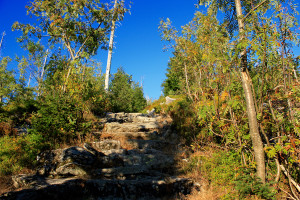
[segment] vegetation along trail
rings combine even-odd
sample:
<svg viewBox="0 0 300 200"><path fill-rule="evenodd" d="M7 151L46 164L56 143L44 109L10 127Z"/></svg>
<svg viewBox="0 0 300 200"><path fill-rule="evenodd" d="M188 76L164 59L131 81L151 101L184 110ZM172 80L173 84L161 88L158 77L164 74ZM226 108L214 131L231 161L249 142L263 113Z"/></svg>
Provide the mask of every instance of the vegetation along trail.
<svg viewBox="0 0 300 200"><path fill-rule="evenodd" d="M10 25L18 36L17 41L26 54L3 56L11 48L6 48L7 30L1 30L0 45L0 199L10 200L15 199L157 199L287 199L300 200L300 102L299 71L299 30L298 20L299 2L292 0L195 0L196 8L192 20L179 28L168 18L160 20L159 32L161 39L171 53L165 79L162 84L162 96L155 101L145 97L143 83L139 83L121 67L114 71L114 50L118 44L113 43L121 21L125 22L129 11L133 16L141 12L133 8L141 2L86 0L31 0L26 8L33 23L16 22ZM96 56L106 50L108 54L105 75L101 72L100 62ZM183 17L171 19L176 22Z"/></svg>

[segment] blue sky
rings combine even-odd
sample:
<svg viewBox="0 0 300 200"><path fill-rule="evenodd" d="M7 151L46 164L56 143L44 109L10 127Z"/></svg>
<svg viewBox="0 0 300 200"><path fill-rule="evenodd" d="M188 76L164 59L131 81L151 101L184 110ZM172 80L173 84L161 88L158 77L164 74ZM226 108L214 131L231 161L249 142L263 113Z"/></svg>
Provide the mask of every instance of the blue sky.
<svg viewBox="0 0 300 200"><path fill-rule="evenodd" d="M133 75L133 80L143 83L144 92L146 97L156 99L161 95L161 85L164 79L169 59L173 53L163 51L164 42L162 42L158 31L159 23L161 19L170 18L174 26L178 28L183 25L187 24L192 19L194 14L197 9L196 6L197 0L131 0L131 14L126 14L124 20L119 24L115 34L115 45L112 62L112 73L116 72L118 67L123 67L128 74ZM20 36L20 32L11 32L11 25L16 21L23 23L33 23L35 20L26 15L25 5L29 4L29 0L0 0L0 33L6 32L3 45L0 54L2 56L10 56L21 55L24 53L15 39ZM97 56L93 57L102 63L102 71L105 72L107 53L106 51L99 51ZM127 4L130 1L126 0Z"/></svg>
<svg viewBox="0 0 300 200"><path fill-rule="evenodd" d="M118 67L123 67L128 74L133 75L133 80L143 83L144 92L146 97L156 99L161 95L161 85L164 79L168 62L172 52L163 52L163 46L164 44L161 40L158 30L160 19L170 18L178 28L191 20L196 9L197 0L190 0L186 1L180 0L132 0L131 9L131 14L127 14L116 30L115 45L112 62L112 73L116 72ZM16 21L23 23L32 23L36 21L30 18L26 13L25 6L29 4L29 0L0 0L0 34L5 30L6 34L1 51L1 56L8 56L15 57L15 55L21 55L24 53L15 39L20 36L20 32L11 32L11 25ZM107 53L108 52L101 50L95 58L102 63L102 71L105 72ZM18 66L10 66L14 68Z"/></svg>

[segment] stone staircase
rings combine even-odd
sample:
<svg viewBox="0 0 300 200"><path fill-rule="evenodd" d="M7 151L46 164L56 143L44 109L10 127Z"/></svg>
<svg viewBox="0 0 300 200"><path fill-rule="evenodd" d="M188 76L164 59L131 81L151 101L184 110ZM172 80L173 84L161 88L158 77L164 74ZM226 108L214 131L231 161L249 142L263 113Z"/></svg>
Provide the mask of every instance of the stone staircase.
<svg viewBox="0 0 300 200"><path fill-rule="evenodd" d="M175 199L180 194L188 194L193 186L193 182L190 179L174 177L175 165L175 161L174 157L178 147L176 134L170 130L171 120L160 116L149 116L138 113L109 113L106 117L100 120L104 127L102 131L94 133L99 136L100 140L90 143L86 143L81 147L72 147L42 153L38 158L41 165L36 174L28 175L19 175L13 177L14 186L21 190L3 194L0 198L4 200L21 199L28 199L32 200L39 199L69 199L110 200L126 199L130 200L141 199L149 200L170 199Z"/></svg>

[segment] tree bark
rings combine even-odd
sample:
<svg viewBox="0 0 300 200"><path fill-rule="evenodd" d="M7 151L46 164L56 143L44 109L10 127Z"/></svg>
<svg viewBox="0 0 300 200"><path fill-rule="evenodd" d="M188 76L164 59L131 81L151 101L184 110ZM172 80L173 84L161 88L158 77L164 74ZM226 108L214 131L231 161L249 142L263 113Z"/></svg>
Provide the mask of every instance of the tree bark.
<svg viewBox="0 0 300 200"><path fill-rule="evenodd" d="M116 18L114 15L116 14L117 0L115 0L114 5L113 18L112 23L112 27L110 36L109 49L107 61L106 71L105 78L105 91L108 91L109 83L110 70L111 66L112 54L113 47L114 35L115 30Z"/></svg>
<svg viewBox="0 0 300 200"><path fill-rule="evenodd" d="M3 32L2 35L0 43L0 49L1 49L3 41L4 35L5 37L5 32Z"/></svg>
<svg viewBox="0 0 300 200"><path fill-rule="evenodd" d="M265 158L262 140L259 132L256 111L254 101L254 97L251 88L251 78L247 72L247 55L246 48L244 48L241 53L241 67L240 65L242 83L245 96L247 112L250 132L254 153L255 159L257 166L257 175L261 180L264 184L266 179L265 170ZM241 42L244 38L244 24L243 19L242 8L240 0L235 0L235 4L238 21L239 29L239 33L240 35L239 38Z"/></svg>
<svg viewBox="0 0 300 200"><path fill-rule="evenodd" d="M41 74L38 81L38 91L37 96L40 96L41 92L41 85L43 81L44 73L47 60L48 54L49 49L47 49L44 61L42 68Z"/></svg>
<svg viewBox="0 0 300 200"><path fill-rule="evenodd" d="M190 90L188 78L187 69L185 62L184 64L185 78L187 90L188 92L189 97L193 102L193 100Z"/></svg>

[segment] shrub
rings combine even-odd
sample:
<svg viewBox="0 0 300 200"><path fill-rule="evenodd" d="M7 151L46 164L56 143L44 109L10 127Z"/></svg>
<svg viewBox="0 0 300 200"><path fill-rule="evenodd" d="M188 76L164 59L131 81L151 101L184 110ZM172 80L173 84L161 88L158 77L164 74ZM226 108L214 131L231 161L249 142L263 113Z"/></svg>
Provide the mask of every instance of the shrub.
<svg viewBox="0 0 300 200"><path fill-rule="evenodd" d="M238 170L239 173L235 182L235 186L238 192L240 200L241 199L246 199L252 195L256 195L264 199L275 199L276 190L270 186L270 183L264 184L262 183L260 179L256 177L254 169L249 167L243 167Z"/></svg>
<svg viewBox="0 0 300 200"><path fill-rule="evenodd" d="M146 100L143 95L143 91L141 86L139 88L138 83L134 83L134 81L132 81L132 76L126 74L122 68L119 68L117 72L118 73L115 73L111 81L110 86L110 101L112 106L112 112L137 112L142 110L146 105Z"/></svg>
<svg viewBox="0 0 300 200"><path fill-rule="evenodd" d="M259 197L265 199L274 199L276 193L275 189L271 187L271 182L264 185L262 183L256 176L255 169L249 166L245 167L242 167L241 162L241 157L239 153L234 151L214 150L210 148L206 148L206 153L199 153L198 149L189 159L189 162L185 165L183 169L185 173L196 171L196 170L200 172L201 176L209 181L212 186L216 190L221 194L223 194L222 199L250 199L255 197ZM195 143L192 147L198 146Z"/></svg>
<svg viewBox="0 0 300 200"><path fill-rule="evenodd" d="M37 133L41 133L47 140L59 142L67 142L72 139L78 136L77 133L81 133L83 134L89 131L90 127L90 123L86 122L83 116L84 109L82 103L77 101L68 94L53 93L46 96L40 104L38 112L33 115L32 122L32 132Z"/></svg>
<svg viewBox="0 0 300 200"><path fill-rule="evenodd" d="M167 112L172 118L174 122L173 122L176 129L180 134L180 136L184 137L188 145L189 144L190 144L195 137L200 132L199 129L198 122L197 124L198 118L196 111L195 113L195 108L193 103L191 102L186 98L179 98L178 100L170 104L167 108Z"/></svg>
<svg viewBox="0 0 300 200"><path fill-rule="evenodd" d="M30 168L34 167L36 163L36 156L42 151L50 147L44 140L42 135L36 134L29 134L25 136L19 136L15 137L7 136L7 135L0 138L0 175L7 175L17 173L25 167Z"/></svg>

